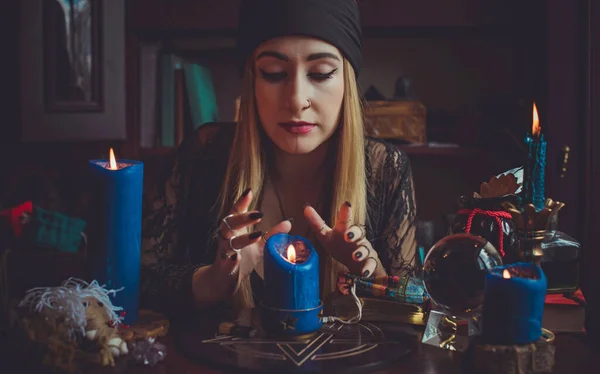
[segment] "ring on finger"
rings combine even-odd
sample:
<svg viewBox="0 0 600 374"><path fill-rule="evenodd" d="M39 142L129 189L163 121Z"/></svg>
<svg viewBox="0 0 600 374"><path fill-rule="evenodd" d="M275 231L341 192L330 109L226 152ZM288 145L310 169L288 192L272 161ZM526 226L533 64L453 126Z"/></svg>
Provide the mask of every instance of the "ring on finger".
<svg viewBox="0 0 600 374"><path fill-rule="evenodd" d="M321 228L320 227L319 232L321 232L325 229L327 225L325 221L323 221Z"/></svg>
<svg viewBox="0 0 600 374"><path fill-rule="evenodd" d="M228 253L225 251L221 251L221 259L225 260L226 259L230 259L237 253Z"/></svg>
<svg viewBox="0 0 600 374"><path fill-rule="evenodd" d="M355 225L352 227L357 227L360 231L360 237L355 241L359 241L365 238L366 236L366 230L364 226L362 225Z"/></svg>
<svg viewBox="0 0 600 374"><path fill-rule="evenodd" d="M237 236L232 236L229 240L229 245L231 249L237 253L238 253L242 250L241 249L240 247L239 249L234 247L233 245L233 241L236 237Z"/></svg>
<svg viewBox="0 0 600 374"><path fill-rule="evenodd" d="M266 231L263 231L262 236L261 234L262 239L264 242L265 244L267 241L267 235L268 231L264 230Z"/></svg>
<svg viewBox="0 0 600 374"><path fill-rule="evenodd" d="M230 276L234 276L236 274L237 270L237 268L234 268L228 275Z"/></svg>
<svg viewBox="0 0 600 374"><path fill-rule="evenodd" d="M234 215L235 214L230 214L228 215L222 219L222 223L230 230L233 231L232 227L228 224L227 219L233 217Z"/></svg>
<svg viewBox="0 0 600 374"><path fill-rule="evenodd" d="M352 259L356 262L361 262L361 260L360 260L363 256L362 251L360 251L358 250L362 247L363 249L364 247L367 252L365 261L373 257L370 257L370 249L368 248L364 245L360 245L353 253L352 255Z"/></svg>

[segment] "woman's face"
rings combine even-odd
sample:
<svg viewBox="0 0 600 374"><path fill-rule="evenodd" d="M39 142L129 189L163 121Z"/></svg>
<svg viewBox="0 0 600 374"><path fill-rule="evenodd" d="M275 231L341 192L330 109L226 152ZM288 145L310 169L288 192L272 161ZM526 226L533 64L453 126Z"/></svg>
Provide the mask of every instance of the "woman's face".
<svg viewBox="0 0 600 374"><path fill-rule="evenodd" d="M344 91L342 56L337 48L323 41L307 37L283 37L264 42L254 53L255 65L255 94L259 117L264 130L272 141L282 150L291 154L305 154L311 152L330 138L339 123Z"/></svg>

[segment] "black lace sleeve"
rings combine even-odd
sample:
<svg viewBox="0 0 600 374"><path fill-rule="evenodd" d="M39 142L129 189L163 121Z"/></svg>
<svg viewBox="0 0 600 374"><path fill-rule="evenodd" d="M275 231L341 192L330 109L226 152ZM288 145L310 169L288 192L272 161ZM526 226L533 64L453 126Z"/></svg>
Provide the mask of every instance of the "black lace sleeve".
<svg viewBox="0 0 600 374"><path fill-rule="evenodd" d="M191 246L199 253L205 253L208 249L205 241L196 239L204 236L199 231L208 235L210 227L196 227L190 224L190 217L196 217L190 208L195 200L211 200L210 196L189 196L189 190L194 189L196 194L201 193L197 188L190 186L207 151L207 145L220 126L207 124L183 142L171 156L164 173L158 179L157 183L147 190L144 197L142 228L141 259L142 270L141 275L141 300L143 307L161 311L170 315L193 311L192 284L193 274L198 268L209 263L206 257L194 258L189 254Z"/></svg>
<svg viewBox="0 0 600 374"><path fill-rule="evenodd" d="M409 158L395 146L381 142L372 141L369 146L370 188L374 193L371 199L371 209L375 217L372 227L374 236L373 244L378 253L384 267L389 275L414 275L416 248L416 206L412 173Z"/></svg>
<svg viewBox="0 0 600 374"><path fill-rule="evenodd" d="M182 172L181 150L178 150L169 164L167 173L159 177L158 183L152 186L144 195L142 228L141 261L142 268L141 277L141 303L143 307L170 313L165 307L175 310L191 308L191 287L193 274L198 267L197 265L187 264L176 261L177 255L176 251L178 242L179 226L178 222L180 205L185 199L183 186L185 177Z"/></svg>

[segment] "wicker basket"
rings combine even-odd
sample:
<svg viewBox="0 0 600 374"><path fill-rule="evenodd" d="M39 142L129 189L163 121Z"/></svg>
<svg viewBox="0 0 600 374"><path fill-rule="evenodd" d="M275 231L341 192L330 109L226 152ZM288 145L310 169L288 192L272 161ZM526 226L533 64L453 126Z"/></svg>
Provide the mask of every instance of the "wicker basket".
<svg viewBox="0 0 600 374"><path fill-rule="evenodd" d="M366 129L367 135L373 137L381 139L391 139L402 140L411 143L426 143L426 108L420 101L369 101L365 107Z"/></svg>

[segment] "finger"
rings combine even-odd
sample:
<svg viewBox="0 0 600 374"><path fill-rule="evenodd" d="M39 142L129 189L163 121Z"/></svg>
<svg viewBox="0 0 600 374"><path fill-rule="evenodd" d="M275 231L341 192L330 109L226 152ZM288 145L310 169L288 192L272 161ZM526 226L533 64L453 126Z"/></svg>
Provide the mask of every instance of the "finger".
<svg viewBox="0 0 600 374"><path fill-rule="evenodd" d="M248 212L241 214L236 214L230 215L226 217L222 220L220 228L220 232L222 239L228 240L234 233L232 232L240 229L252 224L258 223L263 217L263 212L254 211L252 212Z"/></svg>
<svg viewBox="0 0 600 374"><path fill-rule="evenodd" d="M352 259L356 262L360 262L364 261L369 257L370 253L370 249L364 245L360 245L352 254Z"/></svg>
<svg viewBox="0 0 600 374"><path fill-rule="evenodd" d="M304 215L311 230L316 233L320 236L327 236L332 230L325 222L312 206L306 204L304 211Z"/></svg>
<svg viewBox="0 0 600 374"><path fill-rule="evenodd" d="M365 229L362 226L358 225L352 225L345 231L344 238L346 242L352 243L360 241L364 239L366 235Z"/></svg>
<svg viewBox="0 0 600 374"><path fill-rule="evenodd" d="M288 233L291 231L292 225L291 221L287 220L285 220L272 227L268 230L264 236L264 240L265 242L272 236L279 233Z"/></svg>
<svg viewBox="0 0 600 374"><path fill-rule="evenodd" d="M220 259L218 262L219 266L218 269L220 275L229 276L235 276L239 270L239 266L241 261L241 255L236 252L229 249L220 249L219 254Z"/></svg>
<svg viewBox="0 0 600 374"><path fill-rule="evenodd" d="M230 209L230 214L241 214L246 212L252 200L253 196L253 194L250 188L247 188L233 205L231 211Z"/></svg>
<svg viewBox="0 0 600 374"><path fill-rule="evenodd" d="M368 277L374 274L377 266L377 262L374 258L370 257L368 257L364 262L363 269L362 267L361 275L364 277Z"/></svg>
<svg viewBox="0 0 600 374"><path fill-rule="evenodd" d="M251 233L232 237L229 241L229 246L231 251L238 252L243 248L252 244L260 240L262 233L261 231L256 231Z"/></svg>
<svg viewBox="0 0 600 374"><path fill-rule="evenodd" d="M352 224L353 217L352 214L352 208L350 203L346 201L340 208L338 212L336 222L334 228L334 230L344 234L349 228Z"/></svg>

